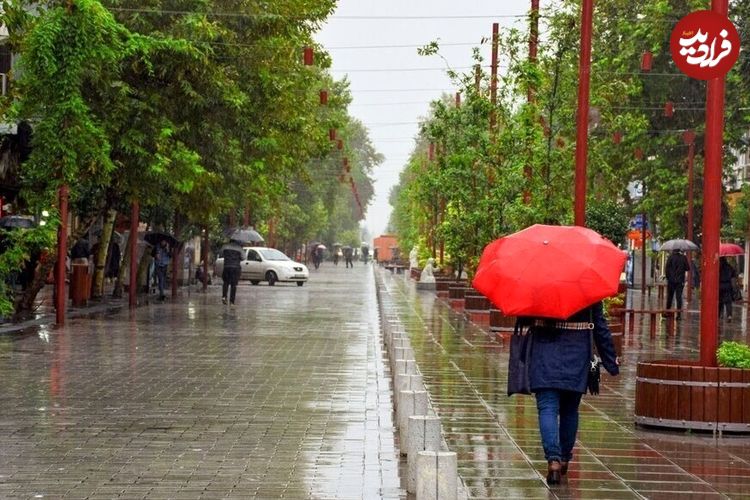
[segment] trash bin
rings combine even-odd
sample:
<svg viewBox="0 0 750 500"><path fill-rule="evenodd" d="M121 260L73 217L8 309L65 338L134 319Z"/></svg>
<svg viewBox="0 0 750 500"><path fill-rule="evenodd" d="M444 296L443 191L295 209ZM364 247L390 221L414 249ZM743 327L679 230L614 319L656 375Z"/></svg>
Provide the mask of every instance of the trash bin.
<svg viewBox="0 0 750 500"><path fill-rule="evenodd" d="M80 263L82 264L72 264L72 272L70 284L70 295L73 307L86 307L89 296L90 283L89 272L89 265Z"/></svg>

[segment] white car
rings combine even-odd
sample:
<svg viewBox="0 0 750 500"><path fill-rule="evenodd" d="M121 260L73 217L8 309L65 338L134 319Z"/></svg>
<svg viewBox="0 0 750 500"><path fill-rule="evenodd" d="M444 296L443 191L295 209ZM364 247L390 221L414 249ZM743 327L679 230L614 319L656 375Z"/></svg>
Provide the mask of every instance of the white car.
<svg viewBox="0 0 750 500"><path fill-rule="evenodd" d="M271 287L277 282L296 282L298 286L303 286L309 277L309 271L305 265L291 260L288 256L276 249L264 247L244 247L241 264L241 279L249 279L254 286L266 280ZM214 276L221 277L224 260L221 256L214 264Z"/></svg>

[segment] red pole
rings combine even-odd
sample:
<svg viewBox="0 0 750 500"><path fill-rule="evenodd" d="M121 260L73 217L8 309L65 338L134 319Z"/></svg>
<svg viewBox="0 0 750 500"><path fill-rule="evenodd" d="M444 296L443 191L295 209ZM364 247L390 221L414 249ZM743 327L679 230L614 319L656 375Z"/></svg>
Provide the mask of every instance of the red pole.
<svg viewBox="0 0 750 500"><path fill-rule="evenodd" d="M646 273L647 259L646 250L647 228L647 218L645 212L642 215L642 230L641 234L642 248L642 254L641 277L641 290L642 294L645 294L646 288Z"/></svg>
<svg viewBox="0 0 750 500"><path fill-rule="evenodd" d="M705 157L704 178L704 195L702 229L702 273L700 330L701 334L700 349L700 359L703 366L716 367L716 350L718 345L719 255L722 184L722 159L725 86L725 77L708 80L706 103ZM728 12L728 0L712 0L712 10L717 13L726 16Z"/></svg>
<svg viewBox="0 0 750 500"><path fill-rule="evenodd" d="M181 270L180 261L180 250L178 245L177 247L172 249L172 280L171 285L173 298L177 297L178 289L178 270ZM177 239L179 232L179 219L178 214L174 214L174 234Z"/></svg>
<svg viewBox="0 0 750 500"><path fill-rule="evenodd" d="M456 108L460 108L461 104L461 96L460 92L456 92L455 97L455 104Z"/></svg>
<svg viewBox="0 0 750 500"><path fill-rule="evenodd" d="M497 84L498 62L499 25L499 23L493 23L492 30L492 44L491 67L491 73L490 88L491 96L490 131L494 133L496 126L496 110L495 110L497 99Z"/></svg>
<svg viewBox="0 0 750 500"><path fill-rule="evenodd" d="M137 244L138 236L139 214L139 203L136 199L132 204L131 209L131 219L129 241L130 258L129 291L129 308L134 309L137 305L137 273L138 269L137 260Z"/></svg>
<svg viewBox="0 0 750 500"><path fill-rule="evenodd" d="M588 122L590 87L591 53L591 44L593 13L593 0L583 0L581 14L581 45L579 65L579 77L577 123L576 152L575 192L574 223L579 226L585 226L586 188L588 140Z"/></svg>
<svg viewBox="0 0 750 500"><path fill-rule="evenodd" d="M694 234L694 214L693 210L694 190L693 186L694 182L694 165L695 143L694 145L695 134L692 130L688 130L683 133L683 139L688 145L688 194L687 223L687 229L686 236L688 240L693 241ZM691 265L688 275L687 300L689 304L692 299L692 252L688 251L687 255Z"/></svg>
<svg viewBox="0 0 750 500"><path fill-rule="evenodd" d="M537 60L538 45L539 17L539 0L531 0L530 22L529 43L529 62L534 65ZM524 191L523 198L525 204L531 204L531 193L529 187L529 183L532 177L532 167L530 163L531 159L529 157L529 162L524 168L524 176L527 182L527 187ZM535 102L535 89L530 84L527 90L527 100L530 105Z"/></svg>
<svg viewBox="0 0 750 500"><path fill-rule="evenodd" d="M65 319L66 295L65 290L66 268L67 246L68 210L68 205L69 189L67 185L63 184L59 189L60 226L58 230L58 250L56 267L55 292L56 324L62 327L65 323Z"/></svg>
<svg viewBox="0 0 750 500"><path fill-rule="evenodd" d="M203 287L203 292L207 291L208 279L208 269L209 247L209 234L208 227L204 227L204 242L202 251L203 257L204 274Z"/></svg>
<svg viewBox="0 0 750 500"><path fill-rule="evenodd" d="M235 226L235 222L236 212L234 208L232 208L229 213L228 216L228 223L230 228L234 228Z"/></svg>

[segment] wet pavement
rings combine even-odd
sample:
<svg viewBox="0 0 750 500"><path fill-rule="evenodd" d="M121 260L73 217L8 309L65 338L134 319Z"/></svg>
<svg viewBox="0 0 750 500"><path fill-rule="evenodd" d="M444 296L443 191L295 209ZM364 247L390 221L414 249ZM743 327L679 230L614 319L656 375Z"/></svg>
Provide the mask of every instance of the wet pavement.
<svg viewBox="0 0 750 500"><path fill-rule="evenodd" d="M406 498L398 476L399 460L392 423L391 389L382 347L372 268L358 263L353 270L325 263L306 285L253 286L241 283L236 306L222 306L217 285L207 293L186 293L176 301L142 307L131 316L128 311L113 312L95 317L70 319L64 328L35 327L24 332L0 335L0 377L4 402L0 411L0 498Z"/></svg>
<svg viewBox="0 0 750 500"><path fill-rule="evenodd" d="M459 473L471 498L533 498L618 499L633 498L674 499L750 498L750 437L660 431L636 427L633 422L636 364L639 360L673 358L694 359L698 357L698 303L694 300L673 336L666 335L664 323L660 323L654 336L649 335L649 319L639 320L632 335L625 333L623 362L619 378L603 375L601 395L585 396L582 403L580 429L567 484L551 488L545 484L546 467L537 426L536 406L531 396L506 396L508 350L507 342L498 341L429 291L417 291L411 279L380 270L384 275L385 289L395 304L402 322L410 336L413 350L434 408L441 419L447 445L458 454ZM735 306L734 323L722 323L722 337L748 341L750 316L744 308ZM648 304L655 305L656 297L642 297L632 290L629 303L641 307Z"/></svg>

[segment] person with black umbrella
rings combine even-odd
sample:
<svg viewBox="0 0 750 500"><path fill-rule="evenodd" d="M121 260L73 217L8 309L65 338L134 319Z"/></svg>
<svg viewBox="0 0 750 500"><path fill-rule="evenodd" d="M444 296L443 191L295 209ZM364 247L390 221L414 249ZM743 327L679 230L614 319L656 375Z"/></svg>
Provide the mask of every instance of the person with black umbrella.
<svg viewBox="0 0 750 500"><path fill-rule="evenodd" d="M686 274L690 269L689 263L686 256L678 249L674 249L667 260L666 264L665 275L667 282L667 299L666 308L671 310L673 299L676 299L676 306L678 310L676 319L681 319L681 311L683 306L683 302L682 298L684 285L686 280Z"/></svg>
<svg viewBox="0 0 750 500"><path fill-rule="evenodd" d="M162 239L153 251L155 271L159 292L159 300L164 301L166 297L164 293L168 266L171 260L171 252L166 239Z"/></svg>
<svg viewBox="0 0 750 500"><path fill-rule="evenodd" d="M241 273L241 265L243 250L239 244L233 241L231 241L222 247L221 252L221 256L224 260L224 264L222 274L222 303L227 305L227 294L229 291L229 301L231 305L235 304L236 293L239 280Z"/></svg>

